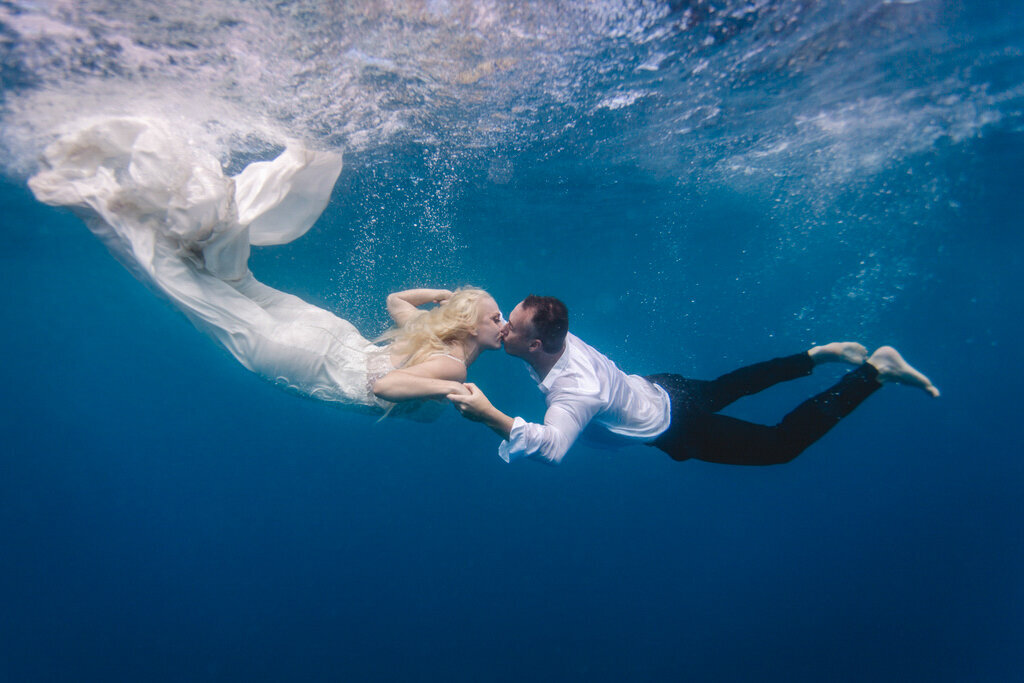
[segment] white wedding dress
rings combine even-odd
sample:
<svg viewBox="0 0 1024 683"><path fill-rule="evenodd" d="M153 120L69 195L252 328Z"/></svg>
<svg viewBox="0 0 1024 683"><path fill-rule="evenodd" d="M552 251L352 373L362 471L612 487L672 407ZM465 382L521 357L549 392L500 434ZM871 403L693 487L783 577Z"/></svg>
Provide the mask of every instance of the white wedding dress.
<svg viewBox="0 0 1024 683"><path fill-rule="evenodd" d="M28 183L39 202L72 208L120 261L141 280L165 296L197 326L220 342L246 368L285 388L310 397L385 412L392 406L371 393L374 381L393 369L388 352L364 338L352 324L296 297L259 283L248 269L249 246L284 244L304 235L325 208L343 164L340 154L308 151L300 143L290 144L274 161L253 163L235 177L226 177L218 161L208 153L188 146L165 121L123 117L93 121L63 136L45 150L42 169ZM404 406L393 413L422 420L435 418L442 404L427 400Z"/></svg>

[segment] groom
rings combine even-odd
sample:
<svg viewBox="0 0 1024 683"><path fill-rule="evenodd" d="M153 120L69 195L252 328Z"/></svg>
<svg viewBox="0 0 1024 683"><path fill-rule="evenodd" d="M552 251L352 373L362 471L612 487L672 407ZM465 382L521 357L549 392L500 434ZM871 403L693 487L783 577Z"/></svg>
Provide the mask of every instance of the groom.
<svg viewBox="0 0 1024 683"><path fill-rule="evenodd" d="M525 456L558 465L578 437L614 446L641 443L657 447L679 461L692 458L724 464L761 465L785 463L796 457L887 381L919 387L936 397L940 393L925 376L914 369L891 347L880 347L869 359L865 347L853 342L835 342L797 354L745 367L711 381L694 380L670 373L645 377L624 374L611 360L570 333L567 306L556 298L530 295L514 308L501 334L506 352L525 361L546 398L547 408L543 424L529 423L519 417L512 418L495 408L475 384L466 384L470 394L447 396L464 417L486 424L503 438L498 453L507 463ZM722 409L741 397L757 393L775 384L811 374L815 364L840 361L859 366L826 391L802 403L775 426L760 425L717 414Z"/></svg>

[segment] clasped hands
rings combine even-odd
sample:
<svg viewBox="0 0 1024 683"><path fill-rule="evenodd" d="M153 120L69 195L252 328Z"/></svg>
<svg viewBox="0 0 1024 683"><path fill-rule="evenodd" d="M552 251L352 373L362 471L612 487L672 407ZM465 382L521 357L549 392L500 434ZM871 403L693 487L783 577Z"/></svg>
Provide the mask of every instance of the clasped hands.
<svg viewBox="0 0 1024 683"><path fill-rule="evenodd" d="M473 383L463 383L464 392L455 392L447 395L448 400L452 403L462 416L474 421L483 421L488 412L493 411L493 406L484 393Z"/></svg>

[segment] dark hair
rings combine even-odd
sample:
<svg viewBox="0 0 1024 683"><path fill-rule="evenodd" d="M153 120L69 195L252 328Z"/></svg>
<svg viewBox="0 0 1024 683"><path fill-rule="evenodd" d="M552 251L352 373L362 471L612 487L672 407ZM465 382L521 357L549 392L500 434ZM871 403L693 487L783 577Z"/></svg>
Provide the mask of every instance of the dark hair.
<svg viewBox="0 0 1024 683"><path fill-rule="evenodd" d="M557 298L545 296L537 296L531 294L524 299L522 303L523 308L532 312L532 324L537 338L541 341L544 351L548 353L554 353L562 350L569 325L568 310L565 304Z"/></svg>

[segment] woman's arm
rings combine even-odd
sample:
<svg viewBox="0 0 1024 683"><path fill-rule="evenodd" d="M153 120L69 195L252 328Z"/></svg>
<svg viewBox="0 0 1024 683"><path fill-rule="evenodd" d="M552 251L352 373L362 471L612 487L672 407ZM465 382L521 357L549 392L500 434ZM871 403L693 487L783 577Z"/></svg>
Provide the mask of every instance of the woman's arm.
<svg viewBox="0 0 1024 683"><path fill-rule="evenodd" d="M462 383L466 377L465 368L462 363L446 357L439 357L410 367L394 370L383 377L374 384L373 391L376 396L387 401L396 402L430 398L443 398L452 393L458 394L469 393Z"/></svg>
<svg viewBox="0 0 1024 683"><path fill-rule="evenodd" d="M441 303L453 295L450 290L421 288L401 291L389 294L386 301L388 314L397 325L402 326L412 317L419 312L418 307L428 303Z"/></svg>

